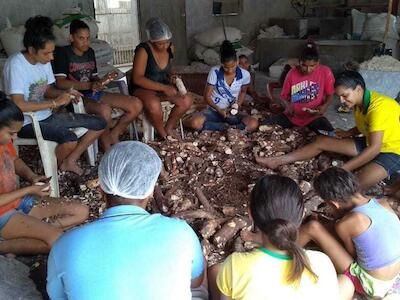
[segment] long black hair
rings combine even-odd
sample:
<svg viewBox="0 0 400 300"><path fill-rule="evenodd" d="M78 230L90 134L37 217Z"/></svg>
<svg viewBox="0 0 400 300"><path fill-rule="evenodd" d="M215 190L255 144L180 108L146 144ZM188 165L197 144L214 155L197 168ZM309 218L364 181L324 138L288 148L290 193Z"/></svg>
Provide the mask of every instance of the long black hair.
<svg viewBox="0 0 400 300"><path fill-rule="evenodd" d="M24 117L22 112L16 104L12 101L8 99L4 93L0 91L0 129L10 126L12 122L22 122L24 121Z"/></svg>
<svg viewBox="0 0 400 300"><path fill-rule="evenodd" d="M296 242L298 233L298 229L302 220L304 209L304 203L302 193L295 181L287 177L276 175L267 175L262 177L258 180L251 193L250 200L250 211L255 224L259 230L268 237L268 240L276 247L281 250L285 250L293 258L291 271L287 276L288 283L294 283L299 281L305 268L317 279L316 275L312 270L308 259L304 251Z"/></svg>
<svg viewBox="0 0 400 300"><path fill-rule="evenodd" d="M230 41L226 40L225 40L220 47L220 53L221 63L225 63L233 61L237 61L237 55L233 45Z"/></svg>
<svg viewBox="0 0 400 300"><path fill-rule="evenodd" d="M351 88L352 90L356 89L357 86L360 86L365 92L366 86L365 82L361 74L356 71L347 70L337 75L335 79L335 85L334 83L335 88L339 86L342 86L346 88Z"/></svg>
<svg viewBox="0 0 400 300"><path fill-rule="evenodd" d="M28 50L29 46L33 48L37 51L45 48L47 42L51 41L55 41L55 37L52 30L53 23L50 18L43 16L37 15L39 16L32 17L27 20L25 24L26 29L23 40L24 47Z"/></svg>
<svg viewBox="0 0 400 300"><path fill-rule="evenodd" d="M308 41L304 47L302 51L299 59L304 62L305 61L310 60L315 61L319 61L319 53L317 47L315 43L311 41Z"/></svg>

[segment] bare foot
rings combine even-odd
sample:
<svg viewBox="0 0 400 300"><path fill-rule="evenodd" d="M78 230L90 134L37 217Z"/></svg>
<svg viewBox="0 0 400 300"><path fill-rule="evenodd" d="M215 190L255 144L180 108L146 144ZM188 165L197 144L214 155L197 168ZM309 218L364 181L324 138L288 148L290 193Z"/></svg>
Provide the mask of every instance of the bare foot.
<svg viewBox="0 0 400 300"><path fill-rule="evenodd" d="M384 194L387 195L392 195L399 191L400 189L400 179L398 182L397 180L394 184L386 186L385 186L383 190L384 190Z"/></svg>
<svg viewBox="0 0 400 300"><path fill-rule="evenodd" d="M255 155L255 159L257 163L258 164L262 166L266 167L270 169L275 169L278 167L282 164L279 158L280 157L261 157L257 155Z"/></svg>
<svg viewBox="0 0 400 300"><path fill-rule="evenodd" d="M170 129L172 130L166 130L167 134L167 140L173 140L180 141L182 140L180 136L175 129Z"/></svg>
<svg viewBox="0 0 400 300"><path fill-rule="evenodd" d="M84 171L78 166L76 162L72 162L67 159L63 161L60 167L60 170L65 171L69 171L74 173L78 175L83 175Z"/></svg>
<svg viewBox="0 0 400 300"><path fill-rule="evenodd" d="M257 244L262 245L262 237L260 232L254 232L247 230L242 230L240 234L241 238L244 242L252 242Z"/></svg>

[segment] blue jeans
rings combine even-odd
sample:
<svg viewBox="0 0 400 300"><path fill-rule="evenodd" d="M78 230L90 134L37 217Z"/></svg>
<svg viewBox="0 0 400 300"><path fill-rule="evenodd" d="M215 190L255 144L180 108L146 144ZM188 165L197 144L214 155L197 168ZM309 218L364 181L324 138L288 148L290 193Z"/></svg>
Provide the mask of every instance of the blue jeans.
<svg viewBox="0 0 400 300"><path fill-rule="evenodd" d="M107 125L106 121L100 117L87 114L63 113L55 113L48 118L39 122L43 136L45 140L53 141L59 144L70 142L74 142L78 140L78 138L74 132L69 129L82 127L90 130L99 131L104 129ZM19 137L24 138L33 138L35 137L32 124L25 125L18 134Z"/></svg>
<svg viewBox="0 0 400 300"><path fill-rule="evenodd" d="M246 128L246 125L242 121L245 116L244 114L230 115L225 119L216 111L209 107L203 111L202 114L205 118L205 122L204 122L202 130L217 131L224 131L231 127L242 130Z"/></svg>
<svg viewBox="0 0 400 300"><path fill-rule="evenodd" d="M32 209L36 204L37 202L36 198L32 195L27 195L22 198L22 199L18 207L7 212L0 216L0 232L3 228L14 215L18 213L29 214Z"/></svg>
<svg viewBox="0 0 400 300"><path fill-rule="evenodd" d="M371 161L378 164L384 168L390 177L393 173L399 172L400 170L400 155L393 153L380 153ZM366 138L364 137L355 137L354 140L355 145L358 153L360 153L367 147Z"/></svg>

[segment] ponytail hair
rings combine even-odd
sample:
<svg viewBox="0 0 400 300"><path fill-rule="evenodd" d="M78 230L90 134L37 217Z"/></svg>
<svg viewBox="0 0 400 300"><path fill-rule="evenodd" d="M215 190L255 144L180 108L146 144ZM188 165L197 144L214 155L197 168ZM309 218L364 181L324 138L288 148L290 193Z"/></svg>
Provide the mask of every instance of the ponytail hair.
<svg viewBox="0 0 400 300"><path fill-rule="evenodd" d="M233 45L230 41L226 40L224 40L220 48L220 53L221 63L225 63L233 61L237 61L237 56L236 51L233 46Z"/></svg>
<svg viewBox="0 0 400 300"><path fill-rule="evenodd" d="M319 61L319 53L317 47L315 43L311 41L308 41L305 46L300 56L300 61L305 61L310 60L315 61Z"/></svg>
<svg viewBox="0 0 400 300"><path fill-rule="evenodd" d="M50 18L43 16L37 15L39 16L32 17L27 20L25 24L26 29L23 40L24 47L28 50L29 46L33 48L37 51L45 48L47 42L51 41L55 41L55 37L52 30L53 23Z"/></svg>
<svg viewBox="0 0 400 300"><path fill-rule="evenodd" d="M278 249L287 251L292 258L292 267L287 277L287 283L292 284L299 282L305 269L317 280L317 276L311 268L310 263L303 249L296 243L298 232L298 228L300 225L303 217L304 205L302 193L296 182L287 177L276 175L267 175L262 177L258 180L251 193L250 200L250 211L255 224L259 230L268 237L269 241Z"/></svg>

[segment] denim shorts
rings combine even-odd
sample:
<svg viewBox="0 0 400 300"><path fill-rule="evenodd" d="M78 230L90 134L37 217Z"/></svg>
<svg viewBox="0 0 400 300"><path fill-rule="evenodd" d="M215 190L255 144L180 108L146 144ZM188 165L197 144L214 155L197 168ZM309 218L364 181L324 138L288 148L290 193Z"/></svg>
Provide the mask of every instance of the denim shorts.
<svg viewBox="0 0 400 300"><path fill-rule="evenodd" d="M96 102L100 102L102 97L105 95L105 92L101 91L94 92L90 91L85 91L82 93L85 99L86 98L92 100Z"/></svg>
<svg viewBox="0 0 400 300"><path fill-rule="evenodd" d="M18 213L29 214L29 213L36 204L37 203L37 199L32 195L27 195L22 198L22 199L18 207L7 212L0 216L0 232L3 228L14 215Z"/></svg>
<svg viewBox="0 0 400 300"><path fill-rule="evenodd" d="M54 113L48 118L39 122L43 136L45 140L53 141L59 144L78 141L78 138L74 132L69 129L82 127L90 130L99 131L104 129L107 125L106 121L100 117L87 114L77 114L68 112L70 113ZM35 136L33 129L32 124L28 124L22 128L18 135L21 138L34 138Z"/></svg>
<svg viewBox="0 0 400 300"><path fill-rule="evenodd" d="M245 129L246 125L242 121L245 116L244 114L230 115L225 119L216 111L209 107L203 111L202 110L202 114L205 118L205 121L202 130L217 131L224 131L231 127L236 128L241 130Z"/></svg>
<svg viewBox="0 0 400 300"><path fill-rule="evenodd" d="M389 176L390 176L395 173L400 171L400 155L393 153L380 153L371 161L375 163L376 163L383 167L387 172ZM366 138L364 137L355 137L354 140L356 148L358 153L360 153L367 147Z"/></svg>

